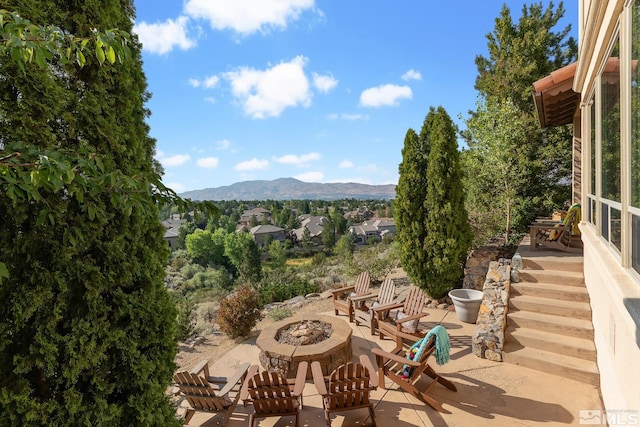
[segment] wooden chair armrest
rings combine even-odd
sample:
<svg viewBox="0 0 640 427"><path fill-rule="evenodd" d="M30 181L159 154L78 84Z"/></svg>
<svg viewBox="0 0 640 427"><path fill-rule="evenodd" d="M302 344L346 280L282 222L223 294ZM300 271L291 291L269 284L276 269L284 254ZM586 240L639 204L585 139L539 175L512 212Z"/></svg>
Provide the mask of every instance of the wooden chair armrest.
<svg viewBox="0 0 640 427"><path fill-rule="evenodd" d="M246 375L250 366L250 362L248 362L241 365L234 374L228 381L227 383L219 393L220 396L223 396L230 392L234 388L238 382L243 381L246 377Z"/></svg>
<svg viewBox="0 0 640 427"><path fill-rule="evenodd" d="M377 297L377 293L367 293L367 294L352 296L351 296L347 298L354 302L358 302L371 299Z"/></svg>
<svg viewBox="0 0 640 427"><path fill-rule="evenodd" d="M377 348L373 348L372 351L375 355L385 359L391 360L399 363L403 363L413 367L417 367L421 365L421 363L408 359L405 357L387 352Z"/></svg>
<svg viewBox="0 0 640 427"><path fill-rule="evenodd" d="M210 375L208 365L209 361L207 360L202 360L195 366L190 370L190 373L194 374L199 375L203 374L204 377L208 379Z"/></svg>
<svg viewBox="0 0 640 427"><path fill-rule="evenodd" d="M294 385L293 394L295 396L299 396L302 394L305 384L307 371L308 367L308 361L304 361L299 363L297 372Z"/></svg>
<svg viewBox="0 0 640 427"><path fill-rule="evenodd" d="M323 396L327 396L327 388L321 366L318 361L312 361L311 368L314 384L319 394Z"/></svg>
<svg viewBox="0 0 640 427"><path fill-rule="evenodd" d="M377 313L398 308L403 307L404 303L401 303L393 302L391 303L377 306L372 308L373 311Z"/></svg>
<svg viewBox="0 0 640 427"><path fill-rule="evenodd" d="M377 372L377 365L374 360L373 364L370 357L367 354L362 354L359 358L360 362L368 371L370 375L370 385L375 388L377 388L379 384Z"/></svg>
<svg viewBox="0 0 640 427"><path fill-rule="evenodd" d="M248 370L244 381L240 391L240 397L243 401L243 402L249 399L248 384L249 380L259 371L259 366L257 365L252 365Z"/></svg>
<svg viewBox="0 0 640 427"><path fill-rule="evenodd" d="M405 317L400 319L400 318L395 320L396 324L400 326L401 325L406 322L418 319L420 319L429 315L429 313L423 312L414 315Z"/></svg>
<svg viewBox="0 0 640 427"><path fill-rule="evenodd" d="M355 289L355 285L350 285L352 286L347 286L339 288L333 289L331 289L331 291L335 298L336 295L342 292L348 291L349 290L353 290Z"/></svg>
<svg viewBox="0 0 640 427"><path fill-rule="evenodd" d="M532 230L545 230L562 229L567 228L561 223L550 223L546 224L540 223L538 224L532 224L529 226L531 231Z"/></svg>

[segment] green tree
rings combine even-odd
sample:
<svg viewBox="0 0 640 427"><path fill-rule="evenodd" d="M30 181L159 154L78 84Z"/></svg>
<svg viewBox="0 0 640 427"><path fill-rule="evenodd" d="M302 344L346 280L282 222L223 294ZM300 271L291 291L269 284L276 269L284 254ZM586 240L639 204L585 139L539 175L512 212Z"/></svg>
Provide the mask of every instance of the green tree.
<svg viewBox="0 0 640 427"><path fill-rule="evenodd" d="M475 86L483 101L502 102L510 99L521 113L517 115L524 130L519 143L523 148L521 161L522 173L526 183L518 194L512 215L512 221L516 229L524 230L533 218L548 211L551 207L560 206L570 198L572 133L570 125L543 129L530 125L536 121L536 112L531 98L532 84L539 79L575 60L577 51L575 40L568 35L571 29L569 25L558 31L554 30L565 11L561 1L556 10L551 2L545 9L541 2L523 6L520 20L514 24L508 6L503 6L492 33L487 34L489 57L478 55L475 60L478 72Z"/></svg>
<svg viewBox="0 0 640 427"><path fill-rule="evenodd" d="M477 113L466 122L470 136L469 149L463 154L466 173L465 186L469 195L466 204L474 230L474 235L484 241L500 230L504 232L505 244L508 244L511 230L512 214L518 200L518 195L525 191L524 186L528 184L525 179L525 172L528 146L521 145L521 141L526 137L527 129L531 129L537 123L532 123L532 118L521 111L509 100L499 102L490 98L484 104L479 106ZM529 126L522 126L525 122Z"/></svg>
<svg viewBox="0 0 640 427"><path fill-rule="evenodd" d="M188 255L196 262L201 265L206 267L208 265L220 265L224 252L224 244L220 245L214 241L213 234L209 231L197 229L186 237L186 247Z"/></svg>
<svg viewBox="0 0 640 427"><path fill-rule="evenodd" d="M247 284L256 284L260 281L261 277L260 249L250 234L241 232L242 233L231 233L226 236L225 243L225 254L229 259L231 263L235 268L241 281Z"/></svg>
<svg viewBox="0 0 640 427"><path fill-rule="evenodd" d="M301 239L301 243L302 247L306 250L308 250L313 246L313 242L311 236L310 230L306 227L305 226L303 233L303 235Z"/></svg>
<svg viewBox="0 0 640 427"><path fill-rule="evenodd" d="M402 154L402 161L399 167L399 180L396 188L395 211L395 217L397 232L396 240L400 248L400 259L404 270L413 281L421 286L426 286L427 281L425 266L427 262L425 247L425 243L427 236L426 224L427 212L425 205L427 186L427 177L429 146L429 141L419 137L413 129L409 129L406 134ZM423 124L424 135L426 136L427 121L431 118L427 116Z"/></svg>
<svg viewBox="0 0 640 427"><path fill-rule="evenodd" d="M353 237L349 232L338 239L335 250L338 255L341 259L346 260L350 259L354 252L355 246L353 241Z"/></svg>
<svg viewBox="0 0 640 427"><path fill-rule="evenodd" d="M287 259L287 255L281 242L274 239L269 246L269 255L271 259L271 266L275 269L281 269L285 267Z"/></svg>
<svg viewBox="0 0 640 427"><path fill-rule="evenodd" d="M51 43L36 37L7 52L4 39L0 66L0 134L5 155L1 165L0 224L0 259L5 263L8 275L0 285L0 317L0 425L38 426L43 425L115 425L177 425L174 410L164 393L174 371L176 310L162 282L169 252L162 238L164 231L158 220L158 203L172 198L161 186L158 166L153 159L155 141L148 135L146 102L149 96L141 66L139 43L132 41L130 55L123 56L121 66L101 67L105 60L112 63L113 53L95 42L95 56L85 56L81 49L71 47L74 61L69 61L65 43L74 37L89 39L96 36L92 29L117 28L130 32L134 18L131 1L69 3L60 1L6 0L2 6L17 12L7 29L6 13L1 12L3 37L23 25L15 16L35 22L54 21L60 31ZM56 33L45 25L43 35Z"/></svg>
<svg viewBox="0 0 640 427"><path fill-rule="evenodd" d="M425 272L426 282L416 282L421 286L434 298L439 298L445 295L447 291L461 282L463 277L463 266L471 244L472 238L468 217L464 202L464 193L462 185L462 177L455 126L443 107L431 108L428 115L427 139L430 146L427 171L427 191L424 206L426 211L425 226L426 234L422 248L425 253Z"/></svg>
<svg viewBox="0 0 640 427"><path fill-rule="evenodd" d="M336 229L335 224L331 218L327 216L327 218L323 225L322 238L323 244L327 250L332 250L336 244Z"/></svg>

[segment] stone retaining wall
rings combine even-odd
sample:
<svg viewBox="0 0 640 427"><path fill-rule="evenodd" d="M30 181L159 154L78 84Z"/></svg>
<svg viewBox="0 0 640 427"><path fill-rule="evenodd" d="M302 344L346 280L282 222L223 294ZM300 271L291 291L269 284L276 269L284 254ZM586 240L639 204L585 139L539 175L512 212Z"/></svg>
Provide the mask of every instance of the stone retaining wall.
<svg viewBox="0 0 640 427"><path fill-rule="evenodd" d="M511 279L511 271L510 260L501 259L500 261L490 261L483 288L484 297L479 312L474 333L472 337L472 352L479 357L502 362L508 305Z"/></svg>
<svg viewBox="0 0 640 427"><path fill-rule="evenodd" d="M489 245L481 246L471 251L465 263L464 274L463 289L469 289L482 290L489 267L490 263L493 261L497 261L505 255L502 247Z"/></svg>

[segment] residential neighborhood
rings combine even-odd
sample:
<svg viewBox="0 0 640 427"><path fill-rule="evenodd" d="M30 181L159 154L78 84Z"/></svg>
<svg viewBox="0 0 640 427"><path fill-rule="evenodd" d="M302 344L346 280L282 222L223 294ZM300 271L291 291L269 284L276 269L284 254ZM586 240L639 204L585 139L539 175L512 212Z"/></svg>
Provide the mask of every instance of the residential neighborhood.
<svg viewBox="0 0 640 427"><path fill-rule="evenodd" d="M322 215L300 214L295 218L300 227L289 229L275 225L271 212L263 207L256 207L243 210L235 227L235 232L248 232L260 247L268 246L272 241L278 241L283 243L290 239L293 245L300 245L307 235L312 245L318 247L323 246L323 233L325 225L331 221L330 215ZM383 217L377 217L375 212L365 208L350 210L346 206L339 209L348 226L345 231L352 236L353 243L357 245L365 245L381 241L386 238L392 240L396 233L396 226L393 218ZM171 250L175 250L181 226L186 221L180 218L180 214L172 214L170 218L161 222L165 228L164 238ZM341 237L342 233L337 233L337 238ZM189 217L194 217L192 212Z"/></svg>

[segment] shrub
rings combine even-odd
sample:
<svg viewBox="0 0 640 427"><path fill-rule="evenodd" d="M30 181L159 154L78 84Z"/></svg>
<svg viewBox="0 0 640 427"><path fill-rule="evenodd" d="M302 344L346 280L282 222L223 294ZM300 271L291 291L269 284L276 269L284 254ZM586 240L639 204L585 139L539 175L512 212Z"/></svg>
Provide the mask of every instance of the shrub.
<svg viewBox="0 0 640 427"><path fill-rule="evenodd" d="M192 302L185 298L181 298L176 303L177 316L176 321L176 338L180 341L184 341L191 337L194 333L195 321L195 315L194 310L195 306Z"/></svg>
<svg viewBox="0 0 640 427"><path fill-rule="evenodd" d="M324 264L327 258L324 252L319 252L315 254L314 253L312 260L312 264L315 266L320 266Z"/></svg>
<svg viewBox="0 0 640 427"><path fill-rule="evenodd" d="M235 293L223 299L220 303L220 307L218 311L218 323L222 332L233 338L244 336L248 336L251 330L261 318L258 302L258 293L247 286L243 286Z"/></svg>
<svg viewBox="0 0 640 427"><path fill-rule="evenodd" d="M274 271L267 277L263 279L259 287L259 302L261 306L273 302L280 302L294 297L299 295L303 295L319 291L317 286L291 272L280 272Z"/></svg>
<svg viewBox="0 0 640 427"><path fill-rule="evenodd" d="M191 263L184 265L180 270L180 272L184 279L187 280L191 279L196 273L204 271L204 267L198 264L192 264Z"/></svg>
<svg viewBox="0 0 640 427"><path fill-rule="evenodd" d="M276 307L269 311L269 312L267 316L274 321L278 321L286 318L291 316L292 312L290 308L288 307Z"/></svg>

